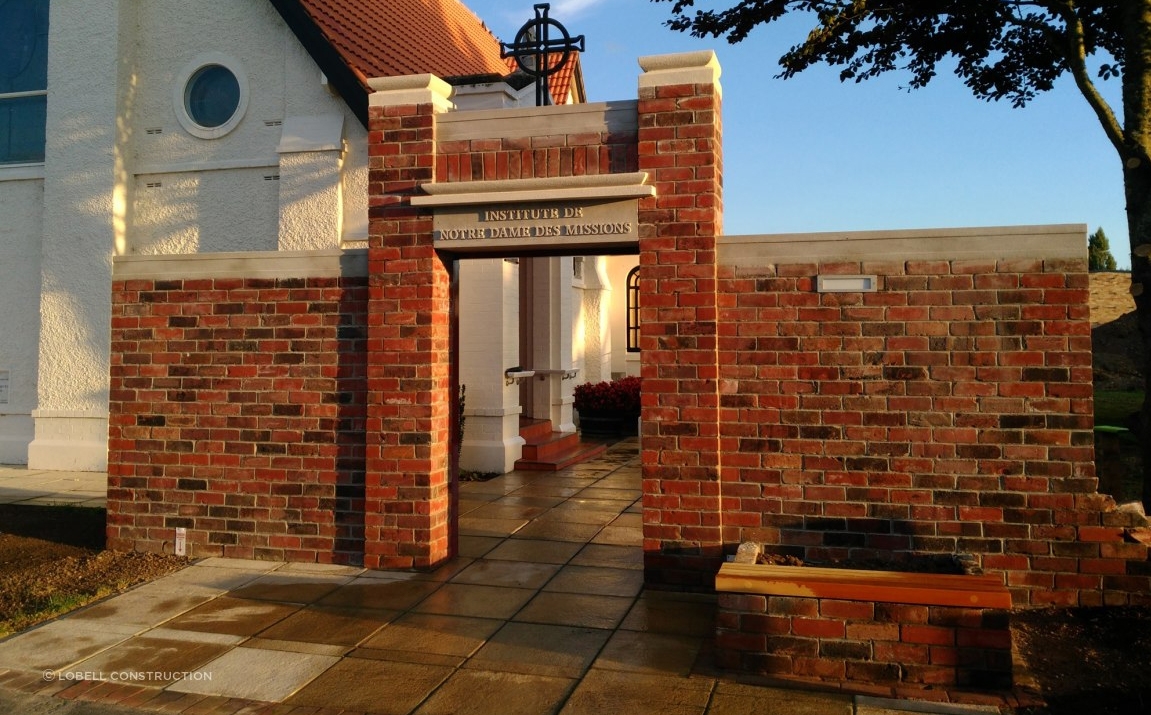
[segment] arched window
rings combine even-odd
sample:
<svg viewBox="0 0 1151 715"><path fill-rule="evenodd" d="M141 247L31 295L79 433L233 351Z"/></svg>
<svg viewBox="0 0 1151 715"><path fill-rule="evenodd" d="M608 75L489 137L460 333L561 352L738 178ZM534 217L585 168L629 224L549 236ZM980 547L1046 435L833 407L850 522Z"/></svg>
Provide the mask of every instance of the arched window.
<svg viewBox="0 0 1151 715"><path fill-rule="evenodd" d="M627 277L626 302L627 324L626 328L627 352L640 352L640 313L639 266L635 266L629 273Z"/></svg>

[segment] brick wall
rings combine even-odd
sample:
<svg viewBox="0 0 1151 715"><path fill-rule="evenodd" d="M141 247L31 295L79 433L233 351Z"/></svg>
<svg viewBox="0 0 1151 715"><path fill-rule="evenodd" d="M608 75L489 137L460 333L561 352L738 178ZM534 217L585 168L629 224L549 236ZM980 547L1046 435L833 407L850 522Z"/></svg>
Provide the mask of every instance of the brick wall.
<svg viewBox="0 0 1151 715"><path fill-rule="evenodd" d="M722 237L721 91L713 55L696 53L645 65L637 104L445 114L448 88L424 77L374 80L369 132L370 236L367 267L360 278L254 278L118 279L114 301L110 535L115 548L165 549L175 526L189 527L193 552L301 560L351 560L357 544L372 568L429 567L452 554L451 427L454 421L450 258L434 250L432 209L410 203L424 184L645 171L658 195L639 200L643 400L644 549L648 583L707 589L725 553L749 539L814 560L971 553L988 572L1003 574L1017 605L1146 602L1151 585L1145 547L1127 530L1145 525L1095 492L1086 265L1082 231L1028 237L1021 231L834 236ZM815 290L818 275L875 275L876 292L828 293Z"/></svg>
<svg viewBox="0 0 1151 715"><path fill-rule="evenodd" d="M362 278L218 279L118 279L113 286L112 348L108 507L108 548L172 553L176 527L186 527L188 555L359 564L363 548L366 281Z"/></svg>
<svg viewBox="0 0 1151 715"><path fill-rule="evenodd" d="M1148 601L1147 547L1124 539L1124 526L1140 526L1095 491L1088 281L1085 258L1072 260L897 260L797 261L721 267L719 281L723 542L762 541L776 551L818 561L861 559L907 561L924 554L972 553L986 571L1003 573L1017 606ZM876 292L817 293L817 275L876 274ZM910 240L905 251L913 257L919 248Z"/></svg>
<svg viewBox="0 0 1151 715"><path fill-rule="evenodd" d="M371 568L427 568L447 559L451 549L449 450L453 405L449 339L450 279L447 266L431 246L432 212L410 206L409 197L421 192L420 185L434 179L436 107L430 99L425 103L381 106L377 97L369 109L369 179L371 188L369 241L368 414L365 565Z"/></svg>
<svg viewBox="0 0 1151 715"><path fill-rule="evenodd" d="M646 574L649 582L705 588L714 575L722 550L718 439L716 241L722 230L722 158L721 96L717 83L641 86L639 106L639 169L650 172L658 196L640 202L640 339L643 386L642 440L644 500L643 526Z"/></svg>

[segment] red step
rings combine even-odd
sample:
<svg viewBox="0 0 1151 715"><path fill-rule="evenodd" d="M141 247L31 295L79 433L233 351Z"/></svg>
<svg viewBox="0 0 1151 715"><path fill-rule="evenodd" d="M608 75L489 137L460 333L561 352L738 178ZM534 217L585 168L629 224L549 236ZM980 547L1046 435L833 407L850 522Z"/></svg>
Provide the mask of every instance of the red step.
<svg viewBox="0 0 1151 715"><path fill-rule="evenodd" d="M556 471L587 460L602 454L608 445L591 442L582 442L578 433L564 433L552 431L551 420L522 420L520 434L525 440L521 457L514 465L516 470L539 471Z"/></svg>

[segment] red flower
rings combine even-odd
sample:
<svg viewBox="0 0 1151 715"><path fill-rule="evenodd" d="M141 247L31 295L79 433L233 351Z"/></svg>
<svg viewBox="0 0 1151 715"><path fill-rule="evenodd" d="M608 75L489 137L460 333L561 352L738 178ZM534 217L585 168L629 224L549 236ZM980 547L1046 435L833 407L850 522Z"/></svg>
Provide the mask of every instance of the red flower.
<svg viewBox="0 0 1151 715"><path fill-rule="evenodd" d="M620 415L639 415L640 409L641 378L635 377L627 377L610 382L586 383L576 386L573 392L575 409L582 414L598 413L614 413Z"/></svg>

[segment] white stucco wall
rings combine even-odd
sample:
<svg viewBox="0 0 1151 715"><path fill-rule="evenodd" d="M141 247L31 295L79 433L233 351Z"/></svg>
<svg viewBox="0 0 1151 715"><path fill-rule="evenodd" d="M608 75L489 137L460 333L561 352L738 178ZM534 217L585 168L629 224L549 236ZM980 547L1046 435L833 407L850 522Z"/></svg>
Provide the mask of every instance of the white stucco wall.
<svg viewBox="0 0 1151 715"><path fill-rule="evenodd" d="M125 98L124 115L131 134L127 152L131 174L132 209L124 253L274 250L279 242L279 184L263 177L280 177L282 160L294 179L284 194L284 201L307 203L307 210L287 211L290 247L337 248L346 233L366 237L367 175L366 132L340 98L328 90L318 68L269 3L226 0L197 0L194 14L183 0L151 0L134 4L136 26L132 83ZM192 135L180 124L177 105L184 76L205 62L221 62L247 78L247 107L239 124L225 136L207 139ZM296 117L343 115L345 147L357 147L341 160L314 161L294 152L278 152L283 132ZM231 226L224 237L216 228Z"/></svg>
<svg viewBox="0 0 1151 715"><path fill-rule="evenodd" d="M40 241L42 229L43 181L39 179L7 180L5 174L16 175L18 170L0 168L0 257L0 324L0 379L7 377L7 395L0 395L0 464L25 464L27 457L27 445L32 437L31 413L36 404L37 349L39 324L40 264Z"/></svg>
<svg viewBox="0 0 1151 715"><path fill-rule="evenodd" d="M123 65L131 61L131 47L123 33L131 24L128 0L91 0L87 2L52 2L49 34L48 100L42 236L39 353L35 438L27 450L30 468L104 470L106 459L111 255L114 243L123 230L123 177L119 139L124 127L116 98L127 74Z"/></svg>
<svg viewBox="0 0 1151 715"><path fill-rule="evenodd" d="M18 255L20 277L13 283L0 267L0 296L18 308L1 319L0 370L9 369L12 381L11 406L0 406L0 441L13 434L2 454L26 449L31 468L104 470L106 459L111 263L112 254L276 250L280 243L282 218L291 231L290 247L333 248L367 236L367 133L340 98L329 91L318 68L269 3L226 0L84 0L62 0L51 3L46 156L41 196L17 182L0 182L0 201L45 208L41 226L10 224L6 250L32 251L36 259ZM221 62L239 72L248 91L246 109L233 131L216 139L194 135L181 124L177 111L184 77L204 62ZM337 117L337 137L322 148L323 157L309 155L317 147L281 145L284 128L296 117ZM279 179L287 166L291 185L284 191ZM34 421L34 439L28 445L29 413Z"/></svg>

